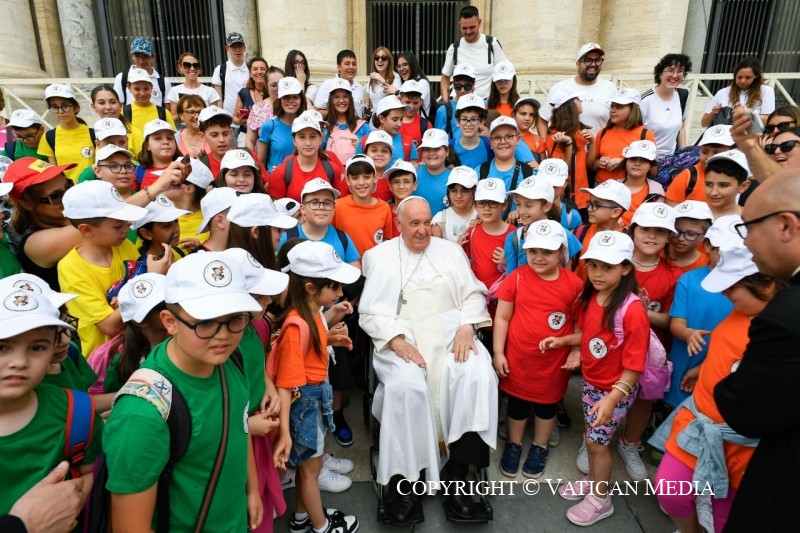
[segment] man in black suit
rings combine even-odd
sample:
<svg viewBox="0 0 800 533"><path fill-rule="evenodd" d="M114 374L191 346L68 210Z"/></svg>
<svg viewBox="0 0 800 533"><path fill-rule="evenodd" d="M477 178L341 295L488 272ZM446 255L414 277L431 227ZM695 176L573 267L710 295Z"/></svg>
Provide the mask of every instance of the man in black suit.
<svg viewBox="0 0 800 533"><path fill-rule="evenodd" d="M778 293L760 314L752 320L749 332L750 340L739 368L716 386L714 396L719 410L727 423L739 434L761 440L749 464L734 501L725 532L788 531L797 527L796 505L800 499L800 396L797 389L800 384L800 169L786 169L765 180L752 194L743 207L742 216L744 223L736 225L762 274L789 281L792 285Z"/></svg>

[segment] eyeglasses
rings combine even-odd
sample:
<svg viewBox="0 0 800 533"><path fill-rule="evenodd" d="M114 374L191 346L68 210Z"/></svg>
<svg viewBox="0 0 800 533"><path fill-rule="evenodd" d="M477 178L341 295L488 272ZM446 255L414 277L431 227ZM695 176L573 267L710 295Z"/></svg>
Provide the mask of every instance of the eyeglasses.
<svg viewBox="0 0 800 533"><path fill-rule="evenodd" d="M749 226L757 224L772 217L786 213L791 213L800 218L800 212L786 211L776 211L749 221L738 223L733 226L736 231L742 239L746 239L749 233Z"/></svg>
<svg viewBox="0 0 800 533"><path fill-rule="evenodd" d="M464 125L476 125L480 123L481 119L478 117L470 117L472 118L464 117L460 117L458 120L459 124Z"/></svg>
<svg viewBox="0 0 800 533"><path fill-rule="evenodd" d="M301 59L302 60L293 60L293 65L306 65L306 61Z"/></svg>
<svg viewBox="0 0 800 533"><path fill-rule="evenodd" d="M56 329L56 338L57 342L62 335L66 335L72 339L76 336L76 332L80 323L78 318L68 314L62 314L59 319L64 322L73 327L75 331L70 330L64 327L60 327Z"/></svg>
<svg viewBox="0 0 800 533"><path fill-rule="evenodd" d="M451 194L455 196L468 195L472 192L472 190L461 187L451 187L447 189L448 194Z"/></svg>
<svg viewBox="0 0 800 533"><path fill-rule="evenodd" d="M181 113L183 114L186 114L191 117L194 117L199 115L201 111L202 110L185 110Z"/></svg>
<svg viewBox="0 0 800 533"><path fill-rule="evenodd" d="M598 58L584 58L580 60L583 64L589 66L594 65L599 66L603 64L604 60L604 58L600 57Z"/></svg>
<svg viewBox="0 0 800 533"><path fill-rule="evenodd" d="M764 147L765 152L770 155L774 154L779 147L782 153L787 153L793 150L795 146L800 140L790 140L777 144L766 144Z"/></svg>
<svg viewBox="0 0 800 533"><path fill-rule="evenodd" d="M664 73L668 75L673 75L684 76L686 72L685 68L681 68L671 67L672 68L667 68L663 70L663 74Z"/></svg>
<svg viewBox="0 0 800 533"><path fill-rule="evenodd" d="M105 164L101 165L99 164L95 166L103 168L108 168L112 173L117 174L121 174L123 170L127 173L133 172L134 165L130 163L124 164L112 163L108 163L110 164Z"/></svg>
<svg viewBox="0 0 800 533"><path fill-rule="evenodd" d="M469 91L473 89L474 85L475 84L469 83L454 83L454 89L457 91Z"/></svg>
<svg viewBox="0 0 800 533"><path fill-rule="evenodd" d="M66 103L59 106L60 105L49 105L48 110L52 113L64 112L72 110L73 106L74 105L70 103Z"/></svg>
<svg viewBox="0 0 800 533"><path fill-rule="evenodd" d="M49 205L59 205L62 203L62 199L67 190L71 188L73 184L70 180L66 180L65 188L63 189L56 190L46 196L39 198L39 203Z"/></svg>
<svg viewBox="0 0 800 533"><path fill-rule="evenodd" d="M384 56L374 56L374 60L377 61L386 61L389 59L388 56L382 55Z"/></svg>
<svg viewBox="0 0 800 533"><path fill-rule="evenodd" d="M794 121L788 121L777 124L769 125L765 126L764 131L765 135L771 135L776 129L778 133L782 133L792 129L796 126Z"/></svg>
<svg viewBox="0 0 800 533"><path fill-rule="evenodd" d="M488 207L491 209L495 209L501 206L502 205L500 202L483 200L479 200L475 202L475 203L477 207L482 208Z"/></svg>
<svg viewBox="0 0 800 533"><path fill-rule="evenodd" d="M15 133L13 136L14 139L17 140L24 142L30 142L34 141L37 135L37 134L24 135L20 135Z"/></svg>
<svg viewBox="0 0 800 533"><path fill-rule="evenodd" d="M700 232L689 230L676 230L676 234L672 237L677 240L682 237L687 241L692 242L697 240L697 239L705 234L705 232Z"/></svg>
<svg viewBox="0 0 800 533"><path fill-rule="evenodd" d="M189 62L183 61L182 65L185 70L189 70L193 69L196 70L200 70L202 65L198 62Z"/></svg>
<svg viewBox="0 0 800 533"><path fill-rule="evenodd" d="M490 140L495 143L506 142L510 142L516 139L518 135L514 134L506 134L508 135L496 136L490 137Z"/></svg>
<svg viewBox="0 0 800 533"><path fill-rule="evenodd" d="M197 337L201 339L210 339L216 336L224 325L230 333L239 333L245 330L250 323L253 317L251 313L244 313L234 315L226 321L220 321L211 319L199 321L193 324L182 318L177 314L173 314L177 320L190 329L192 329Z"/></svg>
<svg viewBox="0 0 800 533"><path fill-rule="evenodd" d="M313 210L329 211L333 210L336 202L329 200L322 201L314 199L315 200L310 200L302 204L308 206Z"/></svg>
<svg viewBox="0 0 800 533"><path fill-rule="evenodd" d="M602 208L609 209L614 209L619 207L617 205L613 205L601 204L598 202L592 200L587 202L587 209L592 211L597 210Z"/></svg>

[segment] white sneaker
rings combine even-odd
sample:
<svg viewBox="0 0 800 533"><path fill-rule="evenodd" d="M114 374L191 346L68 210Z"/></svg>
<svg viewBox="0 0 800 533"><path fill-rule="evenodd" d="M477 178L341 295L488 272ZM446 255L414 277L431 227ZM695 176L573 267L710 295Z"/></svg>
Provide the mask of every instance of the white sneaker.
<svg viewBox="0 0 800 533"><path fill-rule="evenodd" d="M587 446L585 440L583 440L576 459L576 466L579 471L587 476L589 473L589 464L588 451Z"/></svg>
<svg viewBox="0 0 800 533"><path fill-rule="evenodd" d="M638 446L634 444L623 445L621 438L617 446L617 450L625 465L627 474L633 481L643 481L648 479L648 472L639 455L639 451L643 450L644 446Z"/></svg>
<svg viewBox="0 0 800 533"><path fill-rule="evenodd" d="M548 441L548 447L556 447L560 444L561 438L560 431L558 426L554 426Z"/></svg>
<svg viewBox="0 0 800 533"><path fill-rule="evenodd" d="M346 474L352 472L354 468L354 464L353 461L347 459L335 457L332 454L326 453L324 458L323 467L339 474Z"/></svg>
<svg viewBox="0 0 800 533"><path fill-rule="evenodd" d="M318 477L319 490L334 493L342 492L348 489L352 484L352 480L348 477L335 472L323 466Z"/></svg>
<svg viewBox="0 0 800 533"><path fill-rule="evenodd" d="M296 471L294 468L287 468L282 478L281 477L281 482L282 490L286 490L295 487L295 483Z"/></svg>

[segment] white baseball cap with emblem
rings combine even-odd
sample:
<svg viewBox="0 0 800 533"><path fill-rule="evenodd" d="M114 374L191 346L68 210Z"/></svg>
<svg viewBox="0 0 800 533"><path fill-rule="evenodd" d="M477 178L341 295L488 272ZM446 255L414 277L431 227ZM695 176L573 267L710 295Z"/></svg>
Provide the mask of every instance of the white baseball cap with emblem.
<svg viewBox="0 0 800 533"><path fill-rule="evenodd" d="M234 149L226 152L222 159L220 167L221 171L246 167L259 168L249 151L240 149Z"/></svg>
<svg viewBox="0 0 800 533"><path fill-rule="evenodd" d="M287 254L289 263L285 269L303 277L329 279L335 282L346 284L354 283L360 277L361 273L359 269L342 261L338 254L332 246L322 241L304 241L293 247Z"/></svg>
<svg viewBox="0 0 800 533"><path fill-rule="evenodd" d="M504 203L506 200L506 196L507 192L505 183L501 178L491 177L479 181L477 187L475 194L475 201L479 201L483 200L490 201L494 201L500 203Z"/></svg>
<svg viewBox="0 0 800 533"><path fill-rule="evenodd" d="M320 121L308 111L306 111L292 121L292 134L295 134L305 129L313 129L320 133L321 133Z"/></svg>
<svg viewBox="0 0 800 533"><path fill-rule="evenodd" d="M559 222L548 220L540 220L532 224L528 230L522 248L524 249L539 248L549 250L557 250L568 245L566 232Z"/></svg>
<svg viewBox="0 0 800 533"><path fill-rule="evenodd" d="M393 95L389 95L381 99L377 105L375 113L378 115L382 115L392 110L398 109L402 109L403 111L407 111L411 109L411 106L402 103L397 96Z"/></svg>
<svg viewBox="0 0 800 533"><path fill-rule="evenodd" d="M641 93L636 89L629 87L625 87L618 89L616 95L612 98L611 102L621 105L637 104L638 106L641 102Z"/></svg>
<svg viewBox="0 0 800 533"><path fill-rule="evenodd" d="M709 240L712 246L717 247L721 247L732 240L739 242L743 242L743 240L734 227L743 221L740 215L725 215L716 219L706 232L705 238Z"/></svg>
<svg viewBox="0 0 800 533"><path fill-rule="evenodd" d="M53 97L58 97L66 99L70 99L75 100L75 96L71 89L68 85L60 84L50 84L45 90L45 101Z"/></svg>
<svg viewBox="0 0 800 533"><path fill-rule="evenodd" d="M433 128L426 130L422 137L422 140L419 146L420 149L427 148L436 149L442 147L449 146L449 138L447 132L440 129Z"/></svg>
<svg viewBox="0 0 800 533"><path fill-rule="evenodd" d="M95 159L97 164L104 161L113 155L118 153L122 153L126 155L130 158L133 159L133 154L129 151L117 145L109 144L97 150Z"/></svg>
<svg viewBox="0 0 800 533"><path fill-rule="evenodd" d="M330 91L331 95L335 90L345 90L352 93L352 87L350 83L346 80L338 77L331 80L331 87Z"/></svg>
<svg viewBox="0 0 800 533"><path fill-rule="evenodd" d="M213 174L208 166L199 159L190 158L191 173L186 178L186 182L190 183L203 189L206 189L214 180Z"/></svg>
<svg viewBox="0 0 800 533"><path fill-rule="evenodd" d="M0 291L4 291L7 289L15 289L29 291L42 295L48 299L53 306L57 309L66 303L78 297L76 294L65 293L54 291L45 280L35 275L28 273L19 273L0 279Z"/></svg>
<svg viewBox="0 0 800 533"><path fill-rule="evenodd" d="M173 125L168 122L159 119L155 119L145 124L143 134L145 138L154 133L159 131L166 130L170 131L174 133L177 131Z"/></svg>
<svg viewBox="0 0 800 533"><path fill-rule="evenodd" d="M416 178L417 174L417 170L414 165L402 159L397 159L392 166L384 171L384 178L388 179L390 180L392 175L397 172L402 172L411 173Z"/></svg>
<svg viewBox="0 0 800 533"><path fill-rule="evenodd" d="M134 83L144 81L150 83L152 86L152 80L150 74L146 70L139 68L133 67L129 69L128 78L128 84L130 85Z"/></svg>
<svg viewBox="0 0 800 533"><path fill-rule="evenodd" d="M128 322L132 320L139 323L143 322L151 311L165 300L165 292L166 276L158 273L148 272L130 279L121 289L118 296L119 308L123 322Z"/></svg>
<svg viewBox="0 0 800 533"><path fill-rule="evenodd" d="M587 251L581 256L581 260L593 259L613 265L619 264L626 260L631 261L634 248L633 240L625 233L613 231L600 231L592 237L589 243Z"/></svg>
<svg viewBox="0 0 800 533"><path fill-rule="evenodd" d="M731 125L716 125L707 129L703 134L697 146L703 146L707 144L713 144L725 146L734 146L735 143L731 135Z"/></svg>
<svg viewBox="0 0 800 533"><path fill-rule="evenodd" d="M272 296L280 293L288 287L289 276L285 273L265 268L246 250L239 248L228 248L223 253L231 257L233 261L238 263L245 277L245 282L247 289L251 294Z"/></svg>
<svg viewBox="0 0 800 533"><path fill-rule="evenodd" d="M147 209L126 203L112 183L99 180L92 180L80 183L68 189L63 196L63 213L66 218L77 220L95 218L110 218L125 221L138 220L147 214Z"/></svg>
<svg viewBox="0 0 800 533"><path fill-rule="evenodd" d="M391 149L393 146L393 139L386 131L382 130L374 130L367 136L367 140L365 142L365 148L371 144L376 143L382 143L387 144Z"/></svg>
<svg viewBox="0 0 800 533"><path fill-rule="evenodd" d="M4 286L0 292L0 298L3 302L0 306L0 339L7 339L38 328L47 326L62 327L74 332L74 327L60 320L60 314L58 310L46 296L31 291L14 288L13 286Z"/></svg>
<svg viewBox="0 0 800 533"><path fill-rule="evenodd" d="M190 211L177 208L172 201L162 194L158 194L154 200L147 205L147 213L141 218L132 223L132 229L138 229L151 222L172 222L184 215L191 214Z"/></svg>
<svg viewBox="0 0 800 533"><path fill-rule="evenodd" d="M341 193L331 185L327 179L318 177L310 180L311 181L306 182L302 189L300 196L302 202L305 195L324 190L331 192L335 198L340 197Z"/></svg>
<svg viewBox="0 0 800 533"><path fill-rule="evenodd" d="M229 118L231 115L228 111L221 108L217 106L212 105L204 108L200 112L198 118L199 123L203 123L207 121L215 116L220 115L227 115Z"/></svg>
<svg viewBox="0 0 800 533"><path fill-rule="evenodd" d="M599 184L593 188L581 188L580 190L603 200L607 200L615 203L622 207L626 211L630 208L632 196L629 188L622 183L615 180L611 179Z"/></svg>
<svg viewBox="0 0 800 533"><path fill-rule="evenodd" d="M734 240L727 241L720 247L718 260L715 268L711 270L701 282L701 287L708 292L717 293L724 291L747 276L757 273L758 269L753 259L752 253L745 245L743 240L739 239L738 242Z"/></svg>
<svg viewBox="0 0 800 533"><path fill-rule="evenodd" d="M96 140L104 140L111 136L127 136L128 133L126 128L122 121L116 118L103 118L95 122L94 127Z"/></svg>
<svg viewBox="0 0 800 533"><path fill-rule="evenodd" d="M532 200L544 200L547 202L553 202L554 198L554 189L549 179L537 175L526 178L518 185L517 189L508 192L508 194L516 194Z"/></svg>
<svg viewBox="0 0 800 533"><path fill-rule="evenodd" d="M403 82L399 90L400 94L410 94L415 93L421 95L422 93L422 89L418 81L410 79Z"/></svg>
<svg viewBox="0 0 800 533"><path fill-rule="evenodd" d="M303 86L297 78L289 76L281 79L278 83L278 98L283 98L284 96L295 95L300 95L303 91Z"/></svg>
<svg viewBox="0 0 800 533"><path fill-rule="evenodd" d="M456 111L459 111L470 108L476 108L482 110L486 110L486 105L484 100L477 95L473 93L469 93L460 97L456 103Z"/></svg>
<svg viewBox="0 0 800 533"><path fill-rule="evenodd" d="M460 63L454 67L453 72L453 78L462 77L468 77L474 80L476 79L476 71L475 67L467 63Z"/></svg>
<svg viewBox="0 0 800 533"><path fill-rule="evenodd" d="M735 163L741 168L746 171L748 177L752 176L747 159L744 153L737 149L733 149L728 151L717 154L711 157L706 161L706 165L714 161L726 160Z"/></svg>
<svg viewBox="0 0 800 533"><path fill-rule="evenodd" d="M289 229L294 227L298 224L296 219L287 215L278 212L274 205L272 200L268 195L259 193L251 193L238 196L233 203L228 214L228 220L232 223L245 228L269 226L284 229Z"/></svg>
<svg viewBox="0 0 800 533"><path fill-rule="evenodd" d="M13 111L7 125L14 128L28 128L35 124L42 124L42 119L37 113L29 109L20 109Z"/></svg>
<svg viewBox="0 0 800 533"><path fill-rule="evenodd" d="M499 127L507 126L512 127L516 131L518 131L518 127L516 121L512 118L502 115L493 120L490 126L490 135Z"/></svg>
<svg viewBox="0 0 800 533"><path fill-rule="evenodd" d="M655 161L657 157L657 149L656 144L648 140L638 140L633 142L622 150L622 154L624 158L628 159L636 157L643 158L649 161Z"/></svg>
<svg viewBox="0 0 800 533"><path fill-rule="evenodd" d="M640 205L634 213L632 218L631 223L644 228L661 228L676 234L675 224L676 214L674 209L667 204L654 202L648 202Z"/></svg>
<svg viewBox="0 0 800 533"><path fill-rule="evenodd" d="M261 306L250 294L247 288L245 278L238 263L223 252L203 252L188 255L172 265L166 275L165 302L169 304L178 304L192 317L198 320L207 320L231 314L247 312L261 313Z"/></svg>
<svg viewBox="0 0 800 533"><path fill-rule="evenodd" d="M556 109L575 98L582 99L585 93L568 86L557 86L552 89L548 95L548 99L551 106Z"/></svg>
<svg viewBox="0 0 800 533"><path fill-rule="evenodd" d="M374 172L376 170L374 160L370 157L364 154L356 154L346 161L345 168L346 172L349 170L350 166L356 163L361 162L369 164ZM383 130L376 130L369 135L372 137L373 133L382 133L388 136ZM370 144L369 139L367 140L367 146Z"/></svg>
<svg viewBox="0 0 800 533"><path fill-rule="evenodd" d="M577 54L576 61L580 60L587 54L594 51L598 52L602 56L604 55L604 51L598 43L590 42L583 45L579 50Z"/></svg>
<svg viewBox="0 0 800 533"><path fill-rule="evenodd" d="M237 197L237 191L229 187L216 187L207 193L200 202L203 219L196 234L200 234L208 231L208 225L212 218L223 211L230 208Z"/></svg>
<svg viewBox="0 0 800 533"><path fill-rule="evenodd" d="M492 81L494 82L506 80L507 81L513 80L516 73L514 65L509 61L500 61L494 65L492 77Z"/></svg>
<svg viewBox="0 0 800 533"><path fill-rule="evenodd" d="M675 206L676 218L689 218L699 220L708 220L713 223L714 218L709 206L706 202L693 200L687 200Z"/></svg>
<svg viewBox="0 0 800 533"><path fill-rule="evenodd" d="M458 184L465 188L470 189L477 187L478 183L478 175L476 171L470 167L466 166L457 166L452 169L447 180L447 187Z"/></svg>
<svg viewBox="0 0 800 533"><path fill-rule="evenodd" d="M566 162L561 159L555 158L549 158L541 161L537 172L537 176L547 177L553 187L561 187L565 186L569 173L568 166Z"/></svg>

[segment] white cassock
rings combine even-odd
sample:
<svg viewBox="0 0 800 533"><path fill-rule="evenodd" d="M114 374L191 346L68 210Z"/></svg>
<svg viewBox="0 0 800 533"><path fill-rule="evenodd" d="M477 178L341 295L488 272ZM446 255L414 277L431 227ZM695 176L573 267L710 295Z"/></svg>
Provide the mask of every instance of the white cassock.
<svg viewBox="0 0 800 533"><path fill-rule="evenodd" d="M394 238L364 253L362 265L366 281L359 305L360 325L374 342L373 366L380 382L374 394L372 413L381 422L379 462L376 481L385 486L395 473L411 480L418 480L420 471L427 468L426 481L437 481L447 447L468 432L476 432L492 450L496 445L498 379L492 367L490 354L475 337L478 354L471 351L466 363L456 363L452 351L457 330L461 325L488 326L492 324L486 306L486 287L474 277L463 250L457 245L444 239L432 238L424 253L412 253L404 244L402 238ZM388 342L399 334L416 347L425 359L426 369L405 361L388 347Z"/></svg>

